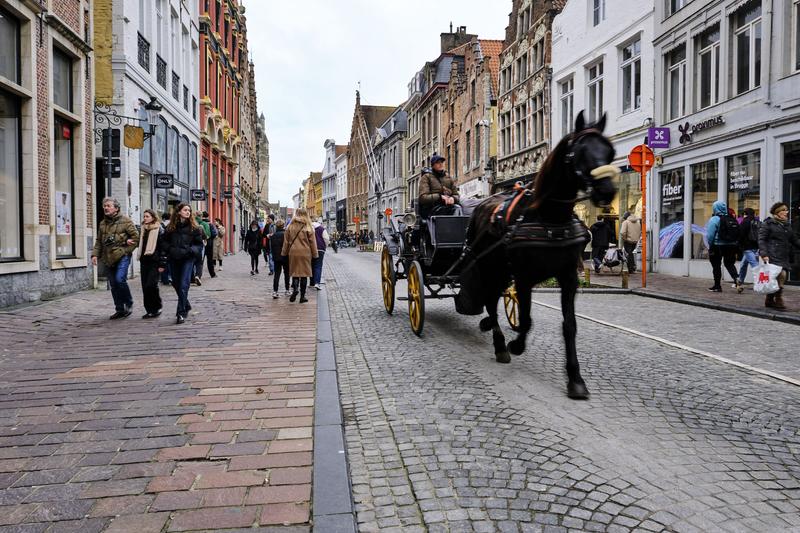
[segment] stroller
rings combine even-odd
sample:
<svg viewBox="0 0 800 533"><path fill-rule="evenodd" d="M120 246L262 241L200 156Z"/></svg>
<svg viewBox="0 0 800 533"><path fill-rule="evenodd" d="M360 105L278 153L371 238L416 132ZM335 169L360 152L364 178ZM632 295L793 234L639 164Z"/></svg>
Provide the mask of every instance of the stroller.
<svg viewBox="0 0 800 533"><path fill-rule="evenodd" d="M625 250L618 248L615 244L611 244L609 248L606 252L602 260L602 266L605 266L613 274L621 274L623 267L626 263L627 258Z"/></svg>

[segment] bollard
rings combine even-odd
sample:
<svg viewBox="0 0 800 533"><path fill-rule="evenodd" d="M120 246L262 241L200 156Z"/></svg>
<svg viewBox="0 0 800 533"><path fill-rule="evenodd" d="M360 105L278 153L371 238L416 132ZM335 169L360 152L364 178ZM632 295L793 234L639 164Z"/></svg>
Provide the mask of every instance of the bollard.
<svg viewBox="0 0 800 533"><path fill-rule="evenodd" d="M585 283L588 285L591 285L591 270L589 267L585 267L584 272Z"/></svg>
<svg viewBox="0 0 800 533"><path fill-rule="evenodd" d="M624 289L628 289L629 287L629 273L627 270L623 270L622 273L622 288Z"/></svg>

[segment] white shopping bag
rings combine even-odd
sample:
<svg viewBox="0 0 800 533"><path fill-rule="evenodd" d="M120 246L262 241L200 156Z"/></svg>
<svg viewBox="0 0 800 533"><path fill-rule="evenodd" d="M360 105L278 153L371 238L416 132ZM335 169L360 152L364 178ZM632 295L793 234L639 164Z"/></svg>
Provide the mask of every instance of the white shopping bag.
<svg viewBox="0 0 800 533"><path fill-rule="evenodd" d="M754 270L754 292L758 294L765 294L763 295L773 294L779 291L778 277L783 269L781 266L761 262Z"/></svg>

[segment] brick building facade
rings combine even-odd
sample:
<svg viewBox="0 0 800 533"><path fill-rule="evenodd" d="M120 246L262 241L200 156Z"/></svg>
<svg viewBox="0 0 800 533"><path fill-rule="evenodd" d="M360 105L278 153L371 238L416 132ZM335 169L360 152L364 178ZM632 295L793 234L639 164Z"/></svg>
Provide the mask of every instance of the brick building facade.
<svg viewBox="0 0 800 533"><path fill-rule="evenodd" d="M0 154L0 307L48 298L91 287L94 278L89 259L94 233L95 199L92 106L92 50L85 37L92 34L92 13L87 0L50 0L45 11L39 2L28 0L0 0Z"/></svg>

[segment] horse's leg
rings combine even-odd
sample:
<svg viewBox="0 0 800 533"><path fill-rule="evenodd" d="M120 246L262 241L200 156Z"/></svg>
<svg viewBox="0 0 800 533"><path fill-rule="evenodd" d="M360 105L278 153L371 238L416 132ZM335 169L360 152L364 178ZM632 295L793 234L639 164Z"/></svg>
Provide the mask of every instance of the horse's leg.
<svg viewBox="0 0 800 533"><path fill-rule="evenodd" d="M576 348L576 340L577 326L575 314L575 298L577 291L577 271L568 268L568 271L558 276L559 284L561 288L561 303L563 319L563 331L566 353L566 368L568 379L567 392L570 399L588 399L589 393L580 372L580 368Z"/></svg>
<svg viewBox="0 0 800 533"><path fill-rule="evenodd" d="M519 355L524 352L526 344L526 339L532 327L531 304L532 292L532 286L529 280L525 275L515 276L516 289L519 306L518 312L519 318L519 325L517 338L508 343L508 348L509 352L514 355Z"/></svg>
<svg viewBox="0 0 800 533"><path fill-rule="evenodd" d="M485 306L488 316L481 320L481 329L484 331L492 330L493 344L495 353L496 361L500 363L510 363L511 359L505 344L505 338L499 325L497 309L499 300L502 293L495 290L493 290L487 294ZM485 325L489 328L484 329Z"/></svg>

